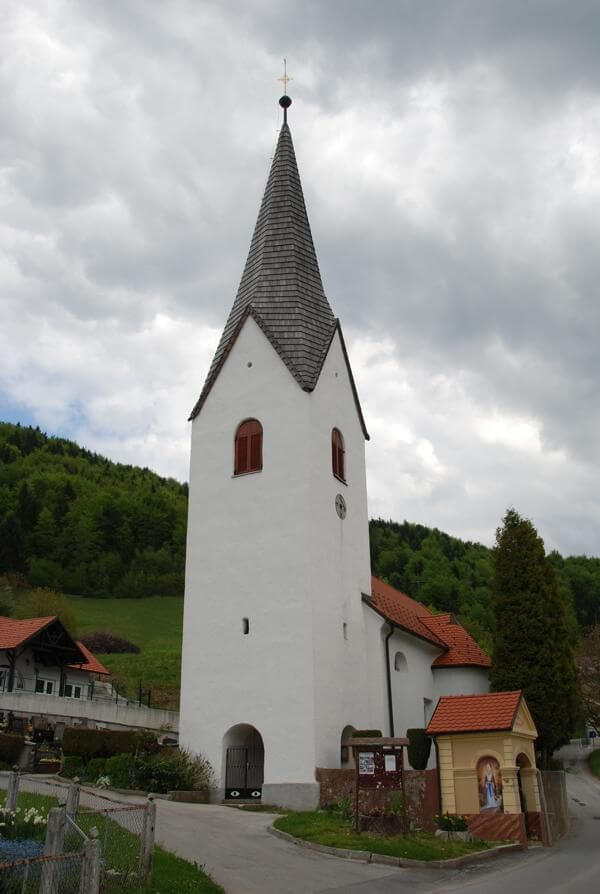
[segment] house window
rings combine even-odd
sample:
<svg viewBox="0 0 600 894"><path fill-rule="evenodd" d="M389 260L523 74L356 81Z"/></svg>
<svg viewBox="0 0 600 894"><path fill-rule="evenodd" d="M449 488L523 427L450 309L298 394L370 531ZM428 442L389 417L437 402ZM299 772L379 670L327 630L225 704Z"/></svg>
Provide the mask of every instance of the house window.
<svg viewBox="0 0 600 894"><path fill-rule="evenodd" d="M262 441L263 431L260 422L254 419L244 421L238 428L235 437L234 475L238 475L262 470Z"/></svg>
<svg viewBox="0 0 600 894"><path fill-rule="evenodd" d="M52 694L54 687L54 682L49 680L45 680L37 677L35 684L35 692L39 694Z"/></svg>
<svg viewBox="0 0 600 894"><path fill-rule="evenodd" d="M335 428L332 431L331 443L332 445L332 471L335 476L345 482L345 454L343 437L339 429Z"/></svg>
<svg viewBox="0 0 600 894"><path fill-rule="evenodd" d="M65 683L64 688L64 696L74 698L81 698L81 686L69 683Z"/></svg>

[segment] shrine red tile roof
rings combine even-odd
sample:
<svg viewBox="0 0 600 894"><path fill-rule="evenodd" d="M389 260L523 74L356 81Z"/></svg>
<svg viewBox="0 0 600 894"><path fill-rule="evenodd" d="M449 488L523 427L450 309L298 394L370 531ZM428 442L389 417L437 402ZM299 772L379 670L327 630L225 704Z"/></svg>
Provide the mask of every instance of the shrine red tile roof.
<svg viewBox="0 0 600 894"><path fill-rule="evenodd" d="M6 617L0 617L0 650L13 649L23 644L42 630L56 619L54 615L48 617L29 619L14 619Z"/></svg>
<svg viewBox="0 0 600 894"><path fill-rule="evenodd" d="M5 617L0 617L0 651L14 649L24 645L58 618L54 615L42 618L28 619L16 619ZM73 641L86 660L80 664L69 664L68 667L98 674L109 674L109 672L87 648L78 639Z"/></svg>
<svg viewBox="0 0 600 894"><path fill-rule="evenodd" d="M371 585L371 595L364 597L365 602L394 625L442 649L444 653L434 659L432 664L433 668L472 666L487 668L491 666L491 660L470 635L450 614L435 615L426 606L377 578L372 576Z"/></svg>
<svg viewBox="0 0 600 894"><path fill-rule="evenodd" d="M512 729L523 692L517 691L468 695L442 696L439 700L433 715L427 728L429 734L495 731L500 731Z"/></svg>

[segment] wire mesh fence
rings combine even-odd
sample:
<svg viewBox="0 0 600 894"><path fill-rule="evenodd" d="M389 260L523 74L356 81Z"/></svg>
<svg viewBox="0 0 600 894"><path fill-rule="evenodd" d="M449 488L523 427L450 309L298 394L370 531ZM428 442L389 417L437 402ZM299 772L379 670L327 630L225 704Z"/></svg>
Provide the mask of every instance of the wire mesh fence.
<svg viewBox="0 0 600 894"><path fill-rule="evenodd" d="M0 894L79 894L84 858L83 853L64 853L64 854L14 861L10 863L0 863Z"/></svg>
<svg viewBox="0 0 600 894"><path fill-rule="evenodd" d="M26 835L35 830L39 854L42 849L45 830L45 854L68 855L81 858L90 842L98 843L101 857L99 873L102 879L102 892L137 890L150 871L154 836L155 805L147 801L135 804L119 802L102 793L72 784L26 775L9 774L13 779L3 773L0 777L0 809L19 822ZM40 868L39 859L15 861L0 868L0 893L22 890L26 894L55 894L49 882L43 887L44 876ZM61 813L60 831L51 833L49 819ZM56 890L70 894L64 864L64 887ZM31 857L33 853L21 854L17 846L15 855ZM0 849L0 861L10 859ZM57 869L51 878L60 877ZM52 837L53 843L49 850L49 841ZM6 806L10 799L12 807Z"/></svg>

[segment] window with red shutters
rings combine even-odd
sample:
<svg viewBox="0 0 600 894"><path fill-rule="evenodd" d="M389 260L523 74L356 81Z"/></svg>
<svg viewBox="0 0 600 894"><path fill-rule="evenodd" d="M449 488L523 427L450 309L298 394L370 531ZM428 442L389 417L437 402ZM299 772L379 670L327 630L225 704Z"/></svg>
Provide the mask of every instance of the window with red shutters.
<svg viewBox="0 0 600 894"><path fill-rule="evenodd" d="M336 427L332 431L332 470L334 475L345 482L346 478L345 473L345 454L343 438L341 433Z"/></svg>
<svg viewBox="0 0 600 894"><path fill-rule="evenodd" d="M234 471L235 475L262 470L262 437L263 431L260 422L254 419L250 419L243 422L238 428L235 439L235 450Z"/></svg>

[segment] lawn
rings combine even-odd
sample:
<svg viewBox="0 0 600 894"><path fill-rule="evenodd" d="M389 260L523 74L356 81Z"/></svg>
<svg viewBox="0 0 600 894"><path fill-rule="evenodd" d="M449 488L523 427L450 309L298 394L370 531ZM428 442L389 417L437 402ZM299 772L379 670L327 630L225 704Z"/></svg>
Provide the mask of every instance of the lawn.
<svg viewBox="0 0 600 894"><path fill-rule="evenodd" d="M359 835L354 832L351 821L345 819L339 814L328 811L316 811L314 812L291 813L278 819L274 823L275 827L296 837L327 846L384 854L400 858L428 861L452 858L487 849L492 846L488 842L476 841L471 843L459 841L447 841L437 838L431 833L418 833L406 838L398 837L382 837L363 833Z"/></svg>
<svg viewBox="0 0 600 894"><path fill-rule="evenodd" d="M590 769L593 774L599 778L600 778L600 750L595 750L588 758L587 762Z"/></svg>
<svg viewBox="0 0 600 894"><path fill-rule="evenodd" d="M143 688L152 690L152 705L178 709L179 698L181 650L183 615L183 599L166 597L154 597L142 599L105 599L69 596L68 600L77 622L79 635L104 630L117 634L135 643L142 651L138 654L118 654L97 656L125 687L128 695L135 699L140 680Z"/></svg>

